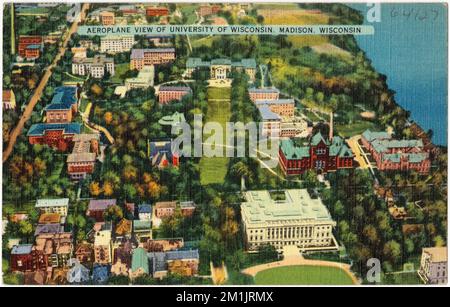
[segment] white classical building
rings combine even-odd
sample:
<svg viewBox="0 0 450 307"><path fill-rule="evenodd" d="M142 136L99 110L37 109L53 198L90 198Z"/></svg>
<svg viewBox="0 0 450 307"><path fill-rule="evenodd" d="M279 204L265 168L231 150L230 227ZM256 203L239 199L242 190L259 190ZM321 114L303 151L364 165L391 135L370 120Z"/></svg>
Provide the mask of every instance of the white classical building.
<svg viewBox="0 0 450 307"><path fill-rule="evenodd" d="M134 36L105 36L101 38L100 45L100 52L105 53L115 54L116 53L126 52L130 51L135 43L135 41Z"/></svg>
<svg viewBox="0 0 450 307"><path fill-rule="evenodd" d="M241 204L241 214L246 246L248 250L253 251L257 249L259 245L270 244L280 251L286 246L296 246L302 251L321 251L338 250L338 245L333 235L332 231L336 224L329 212L322 202L320 198L312 198L306 189L290 189L292 190L278 191L276 197L266 190L245 192L245 196L246 202Z"/></svg>
<svg viewBox="0 0 450 307"><path fill-rule="evenodd" d="M103 55L98 55L92 58L73 58L72 67L72 74L84 76L86 75L90 75L94 78L102 78L107 71L112 77L115 72L114 62L113 58L106 57Z"/></svg>

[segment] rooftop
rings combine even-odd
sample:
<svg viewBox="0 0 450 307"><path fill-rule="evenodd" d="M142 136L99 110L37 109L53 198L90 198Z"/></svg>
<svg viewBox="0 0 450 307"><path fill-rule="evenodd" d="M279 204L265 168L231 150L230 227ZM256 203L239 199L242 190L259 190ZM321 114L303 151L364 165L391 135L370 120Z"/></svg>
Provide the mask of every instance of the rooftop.
<svg viewBox="0 0 450 307"><path fill-rule="evenodd" d="M191 88L187 86L164 86L164 85L159 88L159 92L164 91L177 91L188 92L192 92Z"/></svg>
<svg viewBox="0 0 450 307"><path fill-rule="evenodd" d="M285 99L267 100L259 100L261 99L256 100L256 106L264 105L268 105L285 104L295 104L294 99Z"/></svg>
<svg viewBox="0 0 450 307"><path fill-rule="evenodd" d="M138 212L141 213L151 213L152 211L151 205L149 204L139 204L138 207Z"/></svg>
<svg viewBox="0 0 450 307"><path fill-rule="evenodd" d="M248 91L252 93L279 93L279 90L276 88L272 87L270 88L249 88Z"/></svg>
<svg viewBox="0 0 450 307"><path fill-rule="evenodd" d="M51 130L63 130L63 134L79 134L81 131L81 124L79 123L40 123L36 124L33 124L30 128L27 134L27 136L43 136L46 131Z"/></svg>
<svg viewBox="0 0 450 307"><path fill-rule="evenodd" d="M259 111L263 120L281 120L281 117L277 114L271 110L269 106L265 104L258 106Z"/></svg>
<svg viewBox="0 0 450 307"><path fill-rule="evenodd" d="M92 211L100 210L102 211L107 209L110 206L116 205L116 199L94 199L89 201L88 210L94 210Z"/></svg>
<svg viewBox="0 0 450 307"><path fill-rule="evenodd" d="M175 52L175 48L150 48L146 49L132 49L131 55L131 59L139 59L143 58L145 53L173 53Z"/></svg>
<svg viewBox="0 0 450 307"><path fill-rule="evenodd" d="M97 232L95 236L94 245L101 245L99 246L105 245L109 245L111 242L111 231L107 230L102 230L98 232Z"/></svg>
<svg viewBox="0 0 450 307"><path fill-rule="evenodd" d="M283 191L286 199L285 200L279 201L272 199L272 198L268 190L252 191L245 192L245 196L246 202L242 203L241 208L243 217L250 223L263 223L272 221L291 220L295 219L300 220L332 221L332 217L323 203L320 198L312 199L306 189L291 189Z"/></svg>
<svg viewBox="0 0 450 307"><path fill-rule="evenodd" d="M33 245L31 244L23 244L19 245L14 245L11 251L12 256L13 255L17 255L30 254L32 250Z"/></svg>
<svg viewBox="0 0 450 307"><path fill-rule="evenodd" d="M51 207L59 207L61 206L68 207L69 203L69 198L61 198L57 199L38 199L35 206L36 208Z"/></svg>
<svg viewBox="0 0 450 307"><path fill-rule="evenodd" d="M447 247L432 247L430 248L423 248L423 252L429 254L431 257L431 261L434 262L447 262L448 257L447 256Z"/></svg>
<svg viewBox="0 0 450 307"><path fill-rule="evenodd" d="M38 224L36 227L34 235L37 236L43 234L56 234L64 232L64 228L61 224L57 223L55 224Z"/></svg>
<svg viewBox="0 0 450 307"><path fill-rule="evenodd" d="M147 254L146 250L143 248L137 248L133 251L132 260L132 264L131 268L132 272L134 272L140 269L144 269L142 270L147 274L149 274L149 266Z"/></svg>
<svg viewBox="0 0 450 307"><path fill-rule="evenodd" d="M60 223L61 217L59 214L55 213L45 213L40 215L38 223L41 224L53 224Z"/></svg>
<svg viewBox="0 0 450 307"><path fill-rule="evenodd" d="M239 61L232 61L229 59L214 59L210 61L203 61L199 58L188 58L186 63L186 67L189 68L205 67L209 67L212 65L229 65L233 67L254 68L256 68L256 63L255 59L243 59Z"/></svg>

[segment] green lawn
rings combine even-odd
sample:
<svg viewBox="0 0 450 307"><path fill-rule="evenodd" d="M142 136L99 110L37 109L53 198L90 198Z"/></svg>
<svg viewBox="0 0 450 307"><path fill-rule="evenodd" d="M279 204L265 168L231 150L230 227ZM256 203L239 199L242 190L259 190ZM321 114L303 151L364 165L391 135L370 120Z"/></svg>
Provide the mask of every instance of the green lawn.
<svg viewBox="0 0 450 307"><path fill-rule="evenodd" d="M187 19L186 24L193 24L196 22L197 18L195 11L198 7L197 5L185 4L178 4L180 5L180 9L183 15L187 16Z"/></svg>
<svg viewBox="0 0 450 307"><path fill-rule="evenodd" d="M228 158L224 157L203 157L200 161L200 180L202 185L213 184L218 184L222 183L226 175L228 166ZM205 123L214 121L220 123L223 128L224 133L225 131L225 123L229 120L231 113L231 105L230 101L215 101L209 100L207 113L205 117ZM231 92L230 88L208 88L208 99L230 99Z"/></svg>
<svg viewBox="0 0 450 307"><path fill-rule="evenodd" d="M344 137L350 137L359 134L363 133L366 129L369 129L376 130L376 124L372 122L368 121L359 121L352 124L346 125L341 125L337 124L335 125L335 129L336 133Z"/></svg>
<svg viewBox="0 0 450 307"><path fill-rule="evenodd" d="M305 266L283 266L285 267L274 268L262 271L255 276L255 284L260 285L353 285L351 278L342 270L337 268L331 267Z"/></svg>
<svg viewBox="0 0 450 307"><path fill-rule="evenodd" d="M111 77L111 82L116 83L121 83L123 82L125 78L124 76L129 70L129 63L123 63L119 64L116 64L115 67L115 72L114 76Z"/></svg>

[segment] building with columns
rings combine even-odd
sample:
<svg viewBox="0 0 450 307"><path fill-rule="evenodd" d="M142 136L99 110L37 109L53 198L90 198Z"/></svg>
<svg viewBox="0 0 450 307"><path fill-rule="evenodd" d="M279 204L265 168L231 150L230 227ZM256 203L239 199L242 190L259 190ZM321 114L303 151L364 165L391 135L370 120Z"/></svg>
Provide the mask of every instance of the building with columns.
<svg viewBox="0 0 450 307"><path fill-rule="evenodd" d="M242 225L244 234L244 238L246 246L249 251L255 251L259 246L267 244L274 246L277 250L281 251L284 246L292 245L296 246L302 251L329 251L338 249L338 245L333 235L332 231L336 224L329 212L322 202L320 198L312 198L306 189L291 189L273 193L267 190L253 191L248 191L244 194L246 201L241 204Z"/></svg>

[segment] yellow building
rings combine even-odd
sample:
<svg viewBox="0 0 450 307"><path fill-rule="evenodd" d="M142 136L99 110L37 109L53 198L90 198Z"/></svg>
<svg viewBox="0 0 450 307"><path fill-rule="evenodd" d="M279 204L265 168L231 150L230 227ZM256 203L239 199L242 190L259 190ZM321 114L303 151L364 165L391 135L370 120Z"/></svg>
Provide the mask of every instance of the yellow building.
<svg viewBox="0 0 450 307"><path fill-rule="evenodd" d="M45 213L56 213L60 215L61 216L67 216L69 203L69 199L67 198L63 198L59 199L38 199L36 203L35 208Z"/></svg>
<svg viewBox="0 0 450 307"><path fill-rule="evenodd" d="M111 231L107 230L101 230L103 231L99 231L95 234L94 245L94 255L95 263L102 264L110 264L112 261L112 256L111 235Z"/></svg>

